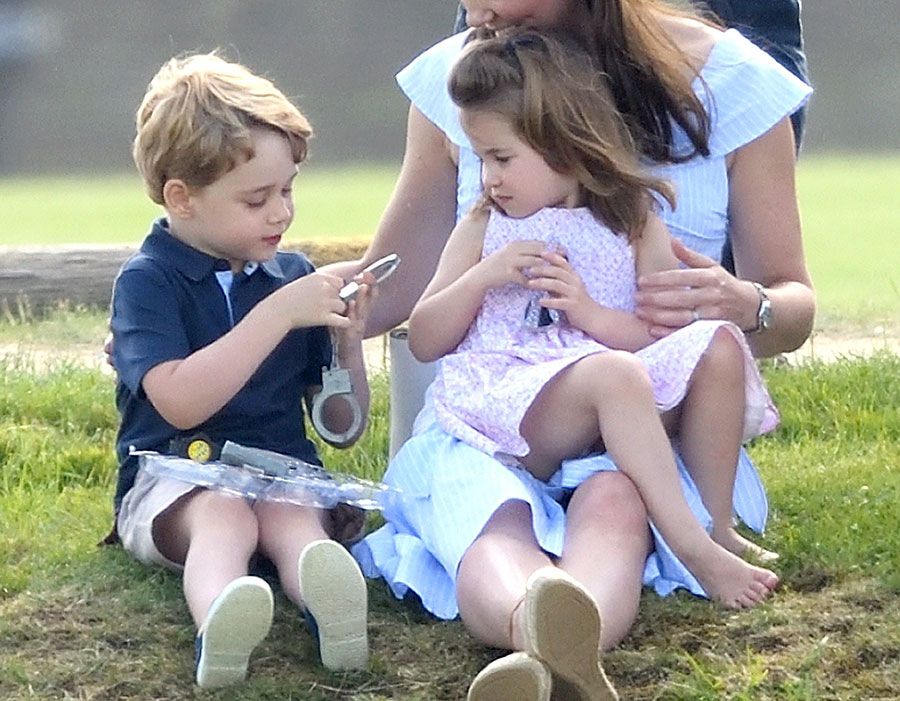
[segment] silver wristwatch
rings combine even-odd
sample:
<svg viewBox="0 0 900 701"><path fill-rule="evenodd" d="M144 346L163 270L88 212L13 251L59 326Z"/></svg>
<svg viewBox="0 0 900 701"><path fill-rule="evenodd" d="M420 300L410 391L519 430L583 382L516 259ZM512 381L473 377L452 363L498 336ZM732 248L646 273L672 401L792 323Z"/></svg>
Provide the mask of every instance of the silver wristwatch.
<svg viewBox="0 0 900 701"><path fill-rule="evenodd" d="M759 306L757 312L757 324L755 328L750 330L749 333L759 333L769 328L772 324L772 317L773 315L771 302L763 286L757 282L752 282L759 296Z"/></svg>

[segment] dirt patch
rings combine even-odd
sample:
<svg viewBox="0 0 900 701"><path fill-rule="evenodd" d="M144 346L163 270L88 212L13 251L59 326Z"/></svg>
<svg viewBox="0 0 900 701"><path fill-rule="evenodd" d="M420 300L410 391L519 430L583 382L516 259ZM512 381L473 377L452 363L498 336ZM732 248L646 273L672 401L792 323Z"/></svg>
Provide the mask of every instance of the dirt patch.
<svg viewBox="0 0 900 701"><path fill-rule="evenodd" d="M864 358L883 351L900 355L900 333L880 329L869 335L834 335L824 332L816 332L799 350L784 354L784 359L792 366L814 361L832 362L842 358ZM46 345L25 343L0 343L0 360L18 362L25 368L38 368L63 361L75 362L100 369L113 375L100 348L102 342L98 341L96 345L78 344L63 348ZM364 340L364 350L367 366L372 372L385 371L391 366L387 335Z"/></svg>
<svg viewBox="0 0 900 701"><path fill-rule="evenodd" d="M830 362L842 358L864 358L880 352L888 352L900 356L900 334L898 330L879 327L870 334L832 334L820 331L814 332L810 339L798 350L784 355L790 364L800 364L811 361L821 361Z"/></svg>

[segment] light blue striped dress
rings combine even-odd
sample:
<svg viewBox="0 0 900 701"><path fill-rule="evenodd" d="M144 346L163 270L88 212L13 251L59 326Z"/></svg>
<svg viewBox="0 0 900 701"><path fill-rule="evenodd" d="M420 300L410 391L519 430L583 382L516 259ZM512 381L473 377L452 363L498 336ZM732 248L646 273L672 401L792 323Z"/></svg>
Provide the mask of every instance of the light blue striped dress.
<svg viewBox="0 0 900 701"><path fill-rule="evenodd" d="M446 620L458 616L454 576L463 555L501 503L519 499L530 504L536 539L549 554L559 556L564 542L565 512L557 499L596 472L617 469L604 454L565 462L547 483L536 480L525 470L507 467L439 429L429 397L417 420L413 436L390 462L384 481L401 488L405 497L384 511L386 524L359 543L353 551L367 577L384 577L398 599L413 590L431 613ZM677 211L664 210L663 215L673 234L693 249L720 260L728 221L728 184L725 156L764 133L807 100L812 90L733 29L720 36L694 86L712 116L711 155L682 164L655 168L660 175L673 181L678 195ZM462 32L430 48L398 74L398 82L411 101L460 148L456 216L466 213L480 193L480 161L471 149L446 90L447 74L466 37ZM647 559L643 582L663 596L682 586L701 597L706 594L654 529L655 549ZM752 529L761 533L767 520L767 499L756 469L742 449L734 494L735 513ZM678 461L685 496L698 519L709 529L711 520L684 466ZM678 133L676 144L687 146L687 136Z"/></svg>

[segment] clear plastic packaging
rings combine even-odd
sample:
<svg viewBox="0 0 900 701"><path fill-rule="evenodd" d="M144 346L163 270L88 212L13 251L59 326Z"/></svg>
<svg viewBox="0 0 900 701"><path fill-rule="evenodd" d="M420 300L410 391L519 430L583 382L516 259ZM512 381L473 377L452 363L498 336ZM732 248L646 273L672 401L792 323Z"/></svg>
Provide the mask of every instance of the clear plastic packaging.
<svg viewBox="0 0 900 701"><path fill-rule="evenodd" d="M216 489L251 498L313 506L329 509L342 502L367 510L383 510L390 500L399 498L399 491L382 483L369 481L349 475L331 473L323 468L292 457L273 452L227 442L222 450L222 459L203 463L186 458L164 455L151 451L133 451L139 458L140 467L151 474L168 477L211 489Z"/></svg>

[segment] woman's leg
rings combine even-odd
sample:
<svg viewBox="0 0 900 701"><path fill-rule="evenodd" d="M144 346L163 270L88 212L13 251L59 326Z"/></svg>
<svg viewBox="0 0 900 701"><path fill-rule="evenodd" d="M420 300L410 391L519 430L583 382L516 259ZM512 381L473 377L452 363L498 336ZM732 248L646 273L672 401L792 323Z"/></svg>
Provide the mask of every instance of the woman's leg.
<svg viewBox="0 0 900 701"><path fill-rule="evenodd" d="M206 619L210 606L230 582L247 574L249 560L256 548L258 535L256 518L247 502L242 498L210 490L198 490L186 495L157 517L153 527L154 541L162 554L169 559L184 565L183 579L184 595L192 617L198 630Z"/></svg>
<svg viewBox="0 0 900 701"><path fill-rule="evenodd" d="M603 472L591 476L575 490L567 510L565 544L558 566L584 585L596 599L602 621L601 646L605 651L615 647L629 632L637 615L642 585L642 573L651 544L651 538L646 509L635 486L628 477L619 472Z"/></svg>
<svg viewBox="0 0 900 701"><path fill-rule="evenodd" d="M458 603L462 620L468 630L477 640L491 647L514 650L525 650L524 632L519 624L513 625L514 614L518 622L518 614L524 599L528 579L538 569L553 564L534 538L530 506L523 501L507 501L495 512L482 531L465 553L458 568L456 582Z"/></svg>
<svg viewBox="0 0 900 701"><path fill-rule="evenodd" d="M714 335L709 347L695 370L688 393L680 409L679 432L682 457L713 520L712 538L731 552L740 555L749 550L764 559L775 559L777 555L758 546L736 532L733 525L733 495L736 469L742 439L745 408L745 384L744 353L737 340L728 330L721 328Z"/></svg>
<svg viewBox="0 0 900 701"><path fill-rule="evenodd" d="M554 465L592 445L600 437L617 465L635 484L652 519L674 550L712 598L730 607L750 607L765 598L777 583L777 576L770 571L751 566L713 541L692 513L683 495L669 440L657 413L651 386L645 368L634 355L622 352L607 352L582 359L562 372L543 388L522 421L521 431L532 450L524 461L528 467Z"/></svg>
<svg viewBox="0 0 900 701"><path fill-rule="evenodd" d="M650 536L645 508L633 483L622 473L600 473L589 478L574 493L567 510L565 544L558 566L583 584L596 599L603 622L602 647L609 650L624 638L636 617L642 583L643 568L650 546ZM511 501L501 506L463 557L457 573L457 594L461 616L467 628L478 640L493 647L516 650L525 650L523 635L518 617L529 577L537 570L553 563L534 538L530 510L525 502Z"/></svg>

